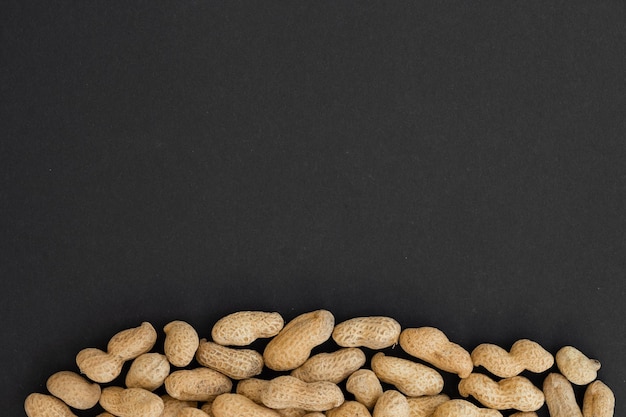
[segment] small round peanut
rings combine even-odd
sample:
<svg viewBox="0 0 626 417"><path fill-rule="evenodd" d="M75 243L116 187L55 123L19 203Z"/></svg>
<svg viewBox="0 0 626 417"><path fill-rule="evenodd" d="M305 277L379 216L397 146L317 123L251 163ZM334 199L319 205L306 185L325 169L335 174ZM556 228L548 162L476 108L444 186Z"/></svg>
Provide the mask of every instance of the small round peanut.
<svg viewBox="0 0 626 417"><path fill-rule="evenodd" d="M482 366L491 373L502 378L508 378L518 375L525 370L536 373L541 373L551 368L554 364L554 356L537 343L527 339L520 339L513 344L509 352L497 345L485 343L479 345L472 351L471 356L474 366L477 367Z"/></svg>
<svg viewBox="0 0 626 417"><path fill-rule="evenodd" d="M148 322L144 322L139 326L134 328L130 328L119 332L110 339L107 345L107 352L120 357L125 361L133 359L144 353L149 352L157 341L157 333L153 326Z"/></svg>
<svg viewBox="0 0 626 417"><path fill-rule="evenodd" d="M410 417L410 407L407 398L401 393L395 390L386 390L379 398L374 408L372 415L374 417Z"/></svg>
<svg viewBox="0 0 626 417"><path fill-rule="evenodd" d="M209 415L204 411L200 409L193 407L182 407L178 412L176 416L177 417L208 417Z"/></svg>
<svg viewBox="0 0 626 417"><path fill-rule="evenodd" d="M349 376L346 382L346 389L349 393L353 394L356 400L366 406L368 410L372 410L377 400L383 392L383 389L379 379L374 372L369 369L359 369Z"/></svg>
<svg viewBox="0 0 626 417"><path fill-rule="evenodd" d="M74 372L68 371L60 371L49 377L46 383L46 387L51 394L60 399L69 406L76 409L83 410L89 409L95 406L98 402L101 393L101 389L99 384L91 382Z"/></svg>
<svg viewBox="0 0 626 417"><path fill-rule="evenodd" d="M369 411L366 406L356 401L346 401L338 407L334 408L330 410L326 411L326 417L371 417L371 413Z"/></svg>
<svg viewBox="0 0 626 417"><path fill-rule="evenodd" d="M329 381L338 384L364 365L366 361L366 357L363 351L358 348L344 348L333 352L327 353L320 353L310 357L305 363L291 372L291 375L296 377L306 382L325 381Z"/></svg>
<svg viewBox="0 0 626 417"><path fill-rule="evenodd" d="M76 361L81 373L91 380L98 383L108 383L112 381L120 375L125 361L117 355L113 355L96 348L85 348L78 353L76 357Z"/></svg>
<svg viewBox="0 0 626 417"><path fill-rule="evenodd" d="M196 354L196 359L200 365L213 369L233 379L238 380L252 377L262 373L264 363L262 355L256 351L251 349L236 349L223 346L205 339L201 339Z"/></svg>
<svg viewBox="0 0 626 417"><path fill-rule="evenodd" d="M496 409L482 408L477 406L468 401L459 399L453 399L443 403L437 407L431 417L502 417L502 413Z"/></svg>
<svg viewBox="0 0 626 417"><path fill-rule="evenodd" d="M337 344L342 347L366 347L372 349L383 349L397 344L401 330L400 324L392 318L381 316L369 316L365 317L359 317L350 319L336 325L331 336Z"/></svg>
<svg viewBox="0 0 626 417"><path fill-rule="evenodd" d="M406 328L400 333L399 343L403 350L410 355L429 363L437 368L447 372L455 373L461 378L467 377L473 370L474 366L470 354L464 348L457 344L450 341L442 331L433 327Z"/></svg>
<svg viewBox="0 0 626 417"><path fill-rule="evenodd" d="M564 376L558 373L549 373L546 377L543 384L543 390L545 397L545 401L551 417L583 417L582 413L578 405L572 385Z"/></svg>
<svg viewBox="0 0 626 417"><path fill-rule="evenodd" d="M244 396L248 398L257 403L261 404L262 402L261 394L267 387L269 383L269 380L260 379L256 378L249 378L238 381L236 388L236 393Z"/></svg>
<svg viewBox="0 0 626 417"><path fill-rule="evenodd" d="M582 412L584 417L614 417L615 397L611 389L605 384L599 380L596 380L587 386L584 394Z"/></svg>
<svg viewBox="0 0 626 417"><path fill-rule="evenodd" d="M597 372L601 366L600 362L597 360L588 358L579 350L571 346L564 346L556 354L556 360L557 366L562 375L566 377L571 383L578 385L586 385L595 380L597 376Z"/></svg>
<svg viewBox="0 0 626 417"><path fill-rule="evenodd" d="M436 370L422 364L406 359L386 355L382 352L378 352L371 358L371 368L379 379L383 382L394 385L399 391L408 396L412 396L433 395L438 394L442 391L444 383L443 378Z"/></svg>
<svg viewBox="0 0 626 417"><path fill-rule="evenodd" d="M284 375L275 378L271 380L267 387L262 393L262 401L265 406L274 409L299 408L310 411L325 411L336 407L344 402L343 392L336 384L326 381L322 381L307 383L295 377Z"/></svg>
<svg viewBox="0 0 626 417"><path fill-rule="evenodd" d="M220 394L230 392L232 388L232 382L229 378L217 371L208 368L200 367L193 369L185 369L172 372L164 381L166 391L171 397L185 401L208 401Z"/></svg>
<svg viewBox="0 0 626 417"><path fill-rule="evenodd" d="M63 401L51 395L36 393L32 393L26 397L24 404L25 411L28 417L77 417Z"/></svg>
<svg viewBox="0 0 626 417"><path fill-rule="evenodd" d="M164 326L164 332L166 336L164 342L164 353L171 365L178 367L185 367L190 364L194 357L199 344L199 337L195 329L187 322L177 320L171 322Z"/></svg>
<svg viewBox="0 0 626 417"><path fill-rule="evenodd" d="M125 382L127 387L143 388L150 391L154 391L162 385L170 372L170 364L165 355L157 353L144 353L134 359L126 375Z"/></svg>
<svg viewBox="0 0 626 417"><path fill-rule="evenodd" d="M280 314L276 312L248 311L241 311L227 315L216 322L211 331L211 336L214 342L223 345L242 346L246 346L260 338L267 338L275 336L281 331L284 325L284 320Z"/></svg>
<svg viewBox="0 0 626 417"><path fill-rule="evenodd" d="M529 380L522 376L516 376L504 379L497 382L486 375L476 373L472 373L467 378L461 379L458 385L459 394L463 397L472 396L486 407L500 410L515 409L521 411L535 411L542 407L545 401L543 392L538 388Z"/></svg>
<svg viewBox="0 0 626 417"><path fill-rule="evenodd" d="M216 397L213 402L211 410L215 417L232 417L236 416L247 417L280 417L277 411L256 403L243 395L230 393L226 393Z"/></svg>
<svg viewBox="0 0 626 417"><path fill-rule="evenodd" d="M407 400L409 404L410 412L410 417L430 417L437 407L450 399L448 395L444 394L438 394L436 395L430 395L415 397L408 397Z"/></svg>
<svg viewBox="0 0 626 417"><path fill-rule="evenodd" d="M164 404L162 399L157 395L147 390L140 388L124 388L112 386L103 389L99 402L101 407L108 412L119 417L159 417L162 413L164 409Z"/></svg>
<svg viewBox="0 0 626 417"><path fill-rule="evenodd" d="M188 407L192 407L197 408L197 402L193 401L184 401L178 400L174 398L167 394L161 396L164 405L164 409L162 413L159 417L177 417L178 412L183 408Z"/></svg>
<svg viewBox="0 0 626 417"><path fill-rule="evenodd" d="M303 364L309 357L313 348L323 343L329 339L332 333L334 326L334 316L328 310L318 310L300 315L292 320L273 338L269 341L264 350L263 356L266 366L270 369L276 371L283 371L292 370Z"/></svg>

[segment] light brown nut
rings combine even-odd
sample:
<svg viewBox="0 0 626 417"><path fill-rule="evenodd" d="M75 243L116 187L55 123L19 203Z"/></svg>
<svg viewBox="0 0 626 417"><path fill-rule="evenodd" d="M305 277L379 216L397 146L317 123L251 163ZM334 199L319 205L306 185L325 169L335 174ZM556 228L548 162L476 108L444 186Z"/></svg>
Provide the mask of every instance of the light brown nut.
<svg viewBox="0 0 626 417"><path fill-rule="evenodd" d="M577 349L571 346L564 346L556 353L556 363L558 368L562 375L566 377L571 383L578 385L586 385L595 380L597 376L597 371L600 369L601 365L599 361L594 359L590 359Z"/></svg>
<svg viewBox="0 0 626 417"><path fill-rule="evenodd" d="M529 380L522 376L516 376L504 379L497 382L486 375L478 373L472 373L467 378L461 379L458 385L459 394L464 397L472 396L486 407L501 410L513 409L521 411L535 411L542 407L545 401L543 392L538 388Z"/></svg>
<svg viewBox="0 0 626 417"><path fill-rule="evenodd" d="M350 319L336 325L331 336L337 344L342 347L366 347L372 349L383 349L397 344L401 330L400 324L393 318L381 316L369 316L365 317L359 317Z"/></svg>
<svg viewBox="0 0 626 417"><path fill-rule="evenodd" d="M520 339L513 344L509 352L502 348L496 345L487 343L478 345L471 353L472 360L475 367L482 366L491 373L502 378L507 378L518 375L525 370L536 373L541 373L551 368L554 364L554 356L537 343L527 339Z"/></svg>
<svg viewBox="0 0 626 417"><path fill-rule="evenodd" d="M614 417L615 397L611 389L605 384L599 380L597 380L589 384L584 393L582 412L584 417Z"/></svg>
<svg viewBox="0 0 626 417"><path fill-rule="evenodd" d="M316 310L299 316L290 321L266 346L263 355L265 365L270 369L277 371L283 371L292 370L303 364L309 357L313 348L323 343L329 339L332 333L334 325L334 316L328 310Z"/></svg>
<svg viewBox="0 0 626 417"><path fill-rule="evenodd" d="M32 393L25 398L24 407L25 411L28 417L77 417L63 401L51 395L36 393Z"/></svg>
<svg viewBox="0 0 626 417"><path fill-rule="evenodd" d="M346 401L338 407L331 409L326 412L326 417L371 417L371 413L369 411L366 406L356 401Z"/></svg>
<svg viewBox="0 0 626 417"><path fill-rule="evenodd" d="M319 412L309 412L302 416L303 417L325 417L325 413Z"/></svg>
<svg viewBox="0 0 626 417"><path fill-rule="evenodd" d="M134 359L126 375L125 382L127 387L143 388L152 392L163 385L165 378L170 374L170 365L165 355L157 353L145 353Z"/></svg>
<svg viewBox="0 0 626 417"><path fill-rule="evenodd" d="M305 410L298 408L287 408L285 409L280 409L274 410L282 417L301 417L307 414L307 410Z"/></svg>
<svg viewBox="0 0 626 417"><path fill-rule="evenodd" d="M176 416L177 417L208 417L208 414L202 410L194 407L182 407L178 412Z"/></svg>
<svg viewBox="0 0 626 417"><path fill-rule="evenodd" d="M244 396L239 394L226 393L216 397L212 406L212 412L215 417L281 417L275 410L270 409L263 405L256 403Z"/></svg>
<svg viewBox="0 0 626 417"><path fill-rule="evenodd" d="M386 390L379 398L374 408L372 415L374 417L410 417L410 407L407 398L399 392L395 390Z"/></svg>
<svg viewBox="0 0 626 417"><path fill-rule="evenodd" d="M94 407L98 402L101 391L100 385L91 382L74 372L68 371L60 371L49 377L46 384L47 389L51 394L60 399L69 406L76 409L85 410Z"/></svg>
<svg viewBox="0 0 626 417"><path fill-rule="evenodd" d="M468 401L459 399L453 399L446 402L437 407L431 417L502 417L502 413L497 410L493 409L477 407L477 406Z"/></svg>
<svg viewBox="0 0 626 417"><path fill-rule="evenodd" d="M166 336L164 342L164 353L171 365L178 367L184 367L190 364L194 357L199 344L199 337L195 329L187 322L178 320L168 323L163 329Z"/></svg>
<svg viewBox="0 0 626 417"><path fill-rule="evenodd" d="M545 401L551 417L582 417L582 413L578 405L572 385L564 376L558 373L549 373L545 379L543 385L543 390L545 397Z"/></svg>
<svg viewBox="0 0 626 417"><path fill-rule="evenodd" d="M167 394L163 394L161 398L164 404L164 409L162 413L159 417L176 417L180 409L187 407L197 407L197 402L193 401L184 401L178 400L174 398Z"/></svg>
<svg viewBox="0 0 626 417"><path fill-rule="evenodd" d="M404 351L413 356L431 364L437 368L447 372L455 373L461 378L467 377L473 370L474 365L470 355L464 348L457 344L450 341L442 331L433 327L422 327L418 328L411 328L405 329L401 332L399 340L400 345Z"/></svg>
<svg viewBox="0 0 626 417"><path fill-rule="evenodd" d="M407 398L409 404L410 412L410 417L429 417L435 410L438 406L450 399L448 395L444 394L440 394L436 395L414 397Z"/></svg>
<svg viewBox="0 0 626 417"><path fill-rule="evenodd" d="M130 328L119 332L110 339L107 345L107 352L120 357L125 361L133 359L142 354L150 351L156 342L157 338L157 333L153 326L148 322L144 322L139 326L134 328Z"/></svg>
<svg viewBox="0 0 626 417"><path fill-rule="evenodd" d="M87 348L80 351L76 357L76 361L81 373L91 380L98 383L108 383L112 381L120 375L125 361L117 355L113 355L96 348Z"/></svg>
<svg viewBox="0 0 626 417"><path fill-rule="evenodd" d="M349 393L353 394L356 400L366 406L368 410L372 410L377 400L383 392L383 389L379 379L374 372L368 369L359 369L349 376L346 382L346 389Z"/></svg>
<svg viewBox="0 0 626 417"><path fill-rule="evenodd" d="M364 365L366 361L366 357L363 351L358 348L346 348L328 353L320 353L310 357L305 363L291 372L291 375L296 377L306 382L325 381L329 381L338 384Z"/></svg>
<svg viewBox="0 0 626 417"><path fill-rule="evenodd" d="M201 365L213 369L222 373L233 379L238 380L252 377L261 373L264 364L262 355L256 351L251 349L237 349L224 346L202 339L196 353L196 360Z"/></svg>
<svg viewBox="0 0 626 417"><path fill-rule="evenodd" d="M174 371L165 379L164 383L166 391L171 397L185 401L207 401L211 400L217 395L224 393L230 392L232 388L232 382L229 378L217 371L208 368L200 367L199 368Z"/></svg>
<svg viewBox="0 0 626 417"><path fill-rule="evenodd" d="M267 387L262 393L262 401L265 406L274 409L299 408L311 411L325 411L338 406L344 402L343 392L336 384L326 381L321 381L308 383L294 377L287 375L282 375L271 380Z"/></svg>
<svg viewBox="0 0 626 417"><path fill-rule="evenodd" d="M140 388L129 388L125 389L120 387L111 386L103 389L99 402L103 409L112 414L119 417L159 417L165 408L162 399L157 395L147 390Z"/></svg>
<svg viewBox="0 0 626 417"><path fill-rule="evenodd" d="M406 359L386 355L382 352L378 352L371 358L371 368L379 379L383 382L394 385L399 391L408 396L436 395L442 391L444 383L443 378L436 370L422 364Z"/></svg>
<svg viewBox="0 0 626 417"><path fill-rule="evenodd" d="M236 393L244 396L248 398L257 403L262 404L262 400L261 396L262 392L266 389L269 383L269 380L260 379L256 378L249 378L238 381L236 388Z"/></svg>
<svg viewBox="0 0 626 417"><path fill-rule="evenodd" d="M246 346L260 338L267 338L276 336L282 329L284 325L284 320L280 314L276 312L248 311L241 311L227 315L216 322L211 331L211 336L214 342L221 345Z"/></svg>

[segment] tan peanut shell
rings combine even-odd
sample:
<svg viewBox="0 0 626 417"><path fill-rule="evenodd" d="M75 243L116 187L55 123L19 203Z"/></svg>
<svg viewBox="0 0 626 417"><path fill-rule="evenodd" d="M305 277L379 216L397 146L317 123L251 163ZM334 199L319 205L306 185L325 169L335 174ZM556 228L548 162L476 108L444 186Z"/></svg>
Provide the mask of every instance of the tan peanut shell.
<svg viewBox="0 0 626 417"><path fill-rule="evenodd" d="M191 363L195 356L196 351L199 345L199 337L195 329L187 322L177 320L171 322L164 326L164 332L166 336L164 342L164 353L171 365L178 367L185 367Z"/></svg>
<svg viewBox="0 0 626 417"><path fill-rule="evenodd" d="M327 353L320 353L310 357L306 362L291 372L291 375L296 377L306 382L325 381L329 381L338 384L364 365L366 361L366 357L363 351L358 348L344 348L333 352Z"/></svg>
<svg viewBox="0 0 626 417"><path fill-rule="evenodd" d="M275 409L295 408L299 408L310 411L325 411L338 406L344 402L343 392L336 384L326 381L321 381L308 383L294 377L287 375L282 375L271 380L267 387L262 393L262 401L265 406Z"/></svg>
<svg viewBox="0 0 626 417"><path fill-rule="evenodd" d="M538 388L529 380L522 376L516 376L500 380L496 382L486 375L478 373L472 373L467 378L461 379L458 385L459 394L463 397L473 396L477 400L486 407L501 410L513 409L521 411L535 411L542 407L545 401L543 392Z"/></svg>
<svg viewBox="0 0 626 417"><path fill-rule="evenodd" d="M600 362L594 359L591 359L586 356L579 350L571 346L564 346L556 354L556 363L558 368L562 375L566 377L571 383L578 385L587 385L596 379L597 373L601 366Z"/></svg>
<svg viewBox="0 0 626 417"><path fill-rule="evenodd" d="M409 404L410 412L410 417L429 417L434 411L438 406L450 399L448 395L444 394L440 394L436 395L430 395L415 397L408 397L407 400Z"/></svg>
<svg viewBox="0 0 626 417"><path fill-rule="evenodd" d="M210 401L208 401L203 403L200 408L203 411L210 417L214 417L214 415L212 409L213 402L214 400Z"/></svg>
<svg viewBox="0 0 626 417"><path fill-rule="evenodd" d="M554 364L554 356L537 343L527 339L520 339L513 344L509 352L497 345L485 343L479 345L472 351L471 356L474 366L477 367L482 366L491 373L502 378L508 378L518 375L525 370L536 373L541 373L551 368Z"/></svg>
<svg viewBox="0 0 626 417"><path fill-rule="evenodd" d="M143 388L152 392L163 385L165 378L170 374L170 364L165 355L157 353L144 353L134 359L126 375L125 382L127 387Z"/></svg>
<svg viewBox="0 0 626 417"><path fill-rule="evenodd" d="M226 393L216 397L213 402L211 410L215 417L233 417L237 416L246 417L280 417L277 411L268 408L263 405L254 402L243 395L230 393Z"/></svg>
<svg viewBox="0 0 626 417"><path fill-rule="evenodd" d="M326 412L326 417L371 417L371 413L369 411L366 406L356 401L346 401L338 407L331 409Z"/></svg>
<svg viewBox="0 0 626 417"><path fill-rule="evenodd" d="M369 369L359 369L349 376L346 382L346 389L349 393L353 394L356 400L366 406L368 410L372 410L377 400L383 392L383 389L379 379L373 371Z"/></svg>
<svg viewBox="0 0 626 417"><path fill-rule="evenodd" d="M197 402L193 401L184 401L178 400L174 398L167 394L161 396L164 405L164 409L162 413L159 417L176 417L178 413L182 408L189 407L197 408Z"/></svg>
<svg viewBox="0 0 626 417"><path fill-rule="evenodd" d="M51 395L36 393L32 393L26 397L24 404L25 411L28 417L77 417L63 401Z"/></svg>
<svg viewBox="0 0 626 417"><path fill-rule="evenodd" d="M208 417L209 415L204 411L200 409L193 407L182 407L178 412L176 416L177 417Z"/></svg>
<svg viewBox="0 0 626 417"><path fill-rule="evenodd" d="M76 409L85 410L94 407L98 402L101 392L100 385L89 381L77 373L69 371L60 371L50 376L46 383L46 387L51 394L60 399L69 406Z"/></svg>
<svg viewBox="0 0 626 417"><path fill-rule="evenodd" d="M148 322L143 322L140 326L123 330L114 335L109 341L107 345L107 353L121 357L125 361L133 359L142 354L150 351L156 342L157 338L157 333L153 326Z"/></svg>
<svg viewBox="0 0 626 417"><path fill-rule="evenodd" d="M374 408L372 415L374 417L410 417L410 407L407 398L401 393L395 390L387 390L380 396Z"/></svg>
<svg viewBox="0 0 626 417"><path fill-rule="evenodd" d="M238 381L236 388L236 393L244 396L257 403L261 404L262 402L261 394L267 387L269 383L269 380L260 379L256 378L249 378Z"/></svg>
<svg viewBox="0 0 626 417"><path fill-rule="evenodd" d="M583 417L614 417L615 397L611 389L605 384L599 380L596 380L588 385L584 393L582 411Z"/></svg>
<svg viewBox="0 0 626 417"><path fill-rule="evenodd" d="M172 372L164 381L166 391L171 397L185 401L208 401L220 394L230 392L232 388L232 381L224 375L214 370L208 368L200 367L193 369L185 369Z"/></svg>
<svg viewBox="0 0 626 417"><path fill-rule="evenodd" d="M103 409L112 414L119 417L159 417L162 413L164 409L164 405L162 399L157 395L147 390L140 388L124 388L112 386L103 389L99 402Z"/></svg>
<svg viewBox="0 0 626 417"><path fill-rule="evenodd" d="M325 417L325 414L321 412L309 412L302 416L303 417Z"/></svg>
<svg viewBox="0 0 626 417"><path fill-rule="evenodd" d="M551 417L582 417L582 413L578 405L572 385L564 376L558 373L551 373L544 379L543 390L545 397L545 401Z"/></svg>
<svg viewBox="0 0 626 417"><path fill-rule="evenodd" d="M477 406L468 401L459 399L453 399L443 403L437 407L431 417L502 417L502 413L496 409L482 408Z"/></svg>
<svg viewBox="0 0 626 417"><path fill-rule="evenodd" d="M308 411L300 408L286 408L284 409L278 409L276 410L281 417L300 417L304 416L307 412Z"/></svg>
<svg viewBox="0 0 626 417"><path fill-rule="evenodd" d="M229 377L236 380L248 378L255 376L261 373L264 364L262 355L256 351L251 349L237 349L224 346L202 339L196 353L196 359L200 365L216 370Z"/></svg>
<svg viewBox="0 0 626 417"><path fill-rule="evenodd" d="M113 355L96 348L85 348L78 353L76 357L76 361L81 373L91 380L98 383L108 383L112 381L120 375L125 361L119 356Z"/></svg>
<svg viewBox="0 0 626 417"><path fill-rule="evenodd" d="M466 378L473 370L474 366L470 354L464 348L457 344L450 341L442 331L433 327L422 327L418 328L408 328L403 330L400 335L399 342L402 349L410 355L425 361L444 371L457 374L461 378Z"/></svg>
<svg viewBox="0 0 626 417"><path fill-rule="evenodd" d="M333 340L341 347L366 347L372 349L383 349L397 344L401 330L400 324L393 318L381 316L367 316L354 318L347 320L336 325L333 331L332 336Z"/></svg>
<svg viewBox="0 0 626 417"><path fill-rule="evenodd" d="M383 382L391 384L406 396L437 395L442 391L444 383L443 378L436 370L422 364L407 359L386 355L382 352L378 352L371 358L371 368L379 379Z"/></svg>
<svg viewBox="0 0 626 417"><path fill-rule="evenodd" d="M537 413L533 411L527 412L523 412L519 411L512 414L508 417L538 417L538 415Z"/></svg>
<svg viewBox="0 0 626 417"><path fill-rule="evenodd" d="M241 311L227 315L216 322L211 331L211 336L214 342L226 346L246 346L252 343L259 338L267 338L276 336L282 329L284 325L284 320L280 314L276 312L250 311Z"/></svg>

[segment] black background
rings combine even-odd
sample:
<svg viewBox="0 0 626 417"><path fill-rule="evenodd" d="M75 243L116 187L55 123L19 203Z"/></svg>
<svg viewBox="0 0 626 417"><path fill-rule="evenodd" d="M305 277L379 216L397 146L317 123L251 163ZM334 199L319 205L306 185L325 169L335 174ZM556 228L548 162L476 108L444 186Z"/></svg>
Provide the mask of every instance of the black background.
<svg viewBox="0 0 626 417"><path fill-rule="evenodd" d="M188 320L206 338L215 319L242 308L280 311L286 319L317 308L331 309L338 321L359 315L389 314L406 327L434 325L469 350L485 341L508 347L519 338L532 338L553 352L570 343L604 364L598 376L617 393L616 415L624 415L626 329L625 324L626 221L625 208L626 12L622 1L599 1L577 6L567 2L306 2L214 2L185 0L120 2L2 2L0 179L2 360L1 391L4 415L23 415L22 401L30 391L45 391L46 377L61 369L77 370L73 358L82 347L104 347L111 334L147 319L159 329L173 319Z"/></svg>

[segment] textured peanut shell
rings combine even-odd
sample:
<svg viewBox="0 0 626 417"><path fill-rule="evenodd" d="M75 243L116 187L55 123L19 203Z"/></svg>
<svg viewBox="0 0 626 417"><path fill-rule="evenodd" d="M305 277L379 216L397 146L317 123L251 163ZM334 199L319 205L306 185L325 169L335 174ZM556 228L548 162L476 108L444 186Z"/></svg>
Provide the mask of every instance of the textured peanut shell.
<svg viewBox="0 0 626 417"><path fill-rule="evenodd" d="M178 367L185 367L191 363L195 356L196 351L199 345L199 337L195 329L187 322L177 320L169 323L163 329L166 336L164 342L164 353L171 365Z"/></svg>
<svg viewBox="0 0 626 417"><path fill-rule="evenodd" d="M267 338L276 336L282 329L284 325L284 320L280 314L276 312L248 311L241 311L227 315L216 322L212 329L211 334L212 340L216 343L227 346L246 346L252 343L259 338Z"/></svg>
<svg viewBox="0 0 626 417"><path fill-rule="evenodd" d="M336 384L326 381L321 381L308 383L294 377L286 375L273 378L262 393L262 401L264 405L270 408L275 409L298 408L310 411L325 411L338 406L344 402L344 397L342 391Z"/></svg>
<svg viewBox="0 0 626 417"><path fill-rule="evenodd" d="M176 416L177 417L208 417L209 415L204 411L200 409L193 407L182 407L178 412Z"/></svg>
<svg viewBox="0 0 626 417"><path fill-rule="evenodd" d="M527 412L523 412L519 411L519 412L512 413L509 417L538 417L538 415L537 413L533 411Z"/></svg>
<svg viewBox="0 0 626 417"><path fill-rule="evenodd" d="M157 395L147 390L140 388L125 388L111 386L103 389L99 402L102 407L108 412L119 417L158 417L163 413L164 407L163 400Z"/></svg>
<svg viewBox="0 0 626 417"><path fill-rule="evenodd" d="M482 366L491 373L502 378L508 378L518 375L525 370L536 373L541 373L551 368L554 364L554 356L537 343L527 339L520 339L513 344L509 352L502 348L496 345L487 343L478 345L472 352L471 357L475 367Z"/></svg>
<svg viewBox="0 0 626 417"><path fill-rule="evenodd" d="M599 380L597 380L589 384L584 393L582 412L583 417L614 417L615 397L611 389L605 384Z"/></svg>
<svg viewBox="0 0 626 417"><path fill-rule="evenodd" d="M32 393L25 398L24 407L25 411L28 417L77 417L63 401L51 395L36 393Z"/></svg>
<svg viewBox="0 0 626 417"><path fill-rule="evenodd" d="M461 378L467 377L473 370L474 366L469 352L459 345L450 341L442 331L433 327L405 328L400 335L399 342L402 349L410 355L429 363L437 368L447 372L455 373Z"/></svg>
<svg viewBox="0 0 626 417"><path fill-rule="evenodd" d="M571 383L562 375L558 373L549 373L545 379L543 385L543 391L545 396L545 400L551 417L582 417L582 413L577 403L574 391Z"/></svg>
<svg viewBox="0 0 626 417"><path fill-rule="evenodd" d="M217 395L232 391L232 381L224 375L214 370L208 368L200 367L199 368L174 371L165 379L164 383L166 391L171 397L185 401L207 401L211 400Z"/></svg>
<svg viewBox="0 0 626 417"><path fill-rule="evenodd" d="M522 376L516 376L504 379L497 382L485 375L477 373L472 373L468 377L461 380L458 385L458 389L461 396L465 397L472 396L486 407L500 410L515 409L521 411L535 411L542 407L545 401L543 392L538 388L529 380Z"/></svg>
<svg viewBox="0 0 626 417"><path fill-rule="evenodd" d="M468 401L459 399L453 399L443 403L437 407L431 417L502 417L502 413L496 409L482 408L477 406Z"/></svg>
<svg viewBox="0 0 626 417"><path fill-rule="evenodd" d="M97 404L100 397L101 391L100 385L89 381L77 373L69 371L60 371L50 376L46 383L46 387L51 394L60 399L69 406L76 409L84 410L92 408Z"/></svg>
<svg viewBox="0 0 626 417"><path fill-rule="evenodd" d="M564 346L556 354L556 363L558 368L562 375L566 377L571 383L578 385L587 385L596 379L597 373L601 366L600 362L594 359L591 359L586 356L579 350L571 346Z"/></svg>
<svg viewBox="0 0 626 417"><path fill-rule="evenodd" d="M448 395L444 394L440 394L436 395L429 395L416 397L412 397L406 398L409 404L410 412L410 417L429 417L434 411L438 406L450 399Z"/></svg>
<svg viewBox="0 0 626 417"><path fill-rule="evenodd" d="M96 348L87 348L80 351L76 357L76 361L81 373L91 380L98 383L108 383L112 381L120 375L125 361L117 355L113 355Z"/></svg>
<svg viewBox="0 0 626 417"><path fill-rule="evenodd" d="M165 355L157 353L145 353L134 359L126 375L125 382L127 387L143 388L152 392L163 385L165 378L170 374L170 364Z"/></svg>
<svg viewBox="0 0 626 417"><path fill-rule="evenodd" d="M358 348L346 348L328 353L320 353L311 357L303 364L291 372L291 375L296 377L306 382L325 381L329 381L338 384L364 365L366 361L366 357L363 351Z"/></svg>
<svg viewBox="0 0 626 417"><path fill-rule="evenodd" d="M331 409L326 412L326 417L371 417L371 413L369 411L366 406L356 401L346 401L338 407Z"/></svg>
<svg viewBox="0 0 626 417"><path fill-rule="evenodd" d="M213 401L215 400L211 400L203 403L200 408L203 411L210 417L214 417L214 415L212 409Z"/></svg>
<svg viewBox="0 0 626 417"><path fill-rule="evenodd" d="M251 349L237 349L224 346L202 339L196 353L196 360L202 365L220 372L235 380L250 378L261 373L264 364L262 355L256 351Z"/></svg>
<svg viewBox="0 0 626 417"><path fill-rule="evenodd" d="M239 394L226 393L216 397L212 405L212 412L215 417L233 417L237 416L244 417L281 417L275 410L270 409L263 405L256 403L244 396Z"/></svg>
<svg viewBox="0 0 626 417"><path fill-rule="evenodd" d="M197 407L197 402L193 401L184 401L178 400L174 398L167 394L161 396L164 405L164 409L162 413L159 417L177 417L178 412L183 408L188 407Z"/></svg>
<svg viewBox="0 0 626 417"><path fill-rule="evenodd" d="M341 347L366 347L372 349L383 349L397 344L401 330L400 324L393 318L381 316L369 316L365 317L359 317L350 319L336 325L333 331L332 336L333 340Z"/></svg>
<svg viewBox="0 0 626 417"><path fill-rule="evenodd" d="M407 398L399 392L395 390L386 390L379 398L374 408L372 415L374 417L410 417L410 407Z"/></svg>
<svg viewBox="0 0 626 417"><path fill-rule="evenodd" d="M319 412L309 412L302 416L303 417L325 417L325 413Z"/></svg>
<svg viewBox="0 0 626 417"><path fill-rule="evenodd" d="M286 408L284 409L277 409L276 412L282 417L300 417L304 416L307 412L308 411L300 408Z"/></svg>
<svg viewBox="0 0 626 417"><path fill-rule="evenodd" d="M443 377L434 369L422 364L406 359L386 355L382 352L378 352L371 358L371 368L379 379L383 382L391 384L405 395L410 396L435 395L441 392L444 384Z"/></svg>
<svg viewBox="0 0 626 417"><path fill-rule="evenodd" d="M121 331L114 335L109 341L107 347L107 352L120 357L125 361L133 359L144 353L149 352L157 341L157 333L153 326L148 322L143 322L140 326Z"/></svg>
<svg viewBox="0 0 626 417"><path fill-rule="evenodd" d="M270 381L262 379L254 378L249 378L238 381L236 388L236 393L240 394L257 403L261 404L262 402L261 394L267 387Z"/></svg>
<svg viewBox="0 0 626 417"><path fill-rule="evenodd" d="M265 365L270 369L277 371L285 371L292 370L303 364L309 357L313 348L323 343L329 339L332 333L334 325L334 316L328 310L316 310L299 316L290 321L266 346L263 355Z"/></svg>
<svg viewBox="0 0 626 417"><path fill-rule="evenodd" d="M346 389L349 393L353 394L356 400L366 406L368 410L372 410L377 400L383 392L383 389L379 379L373 371L369 369L359 369L349 376L346 382Z"/></svg>

